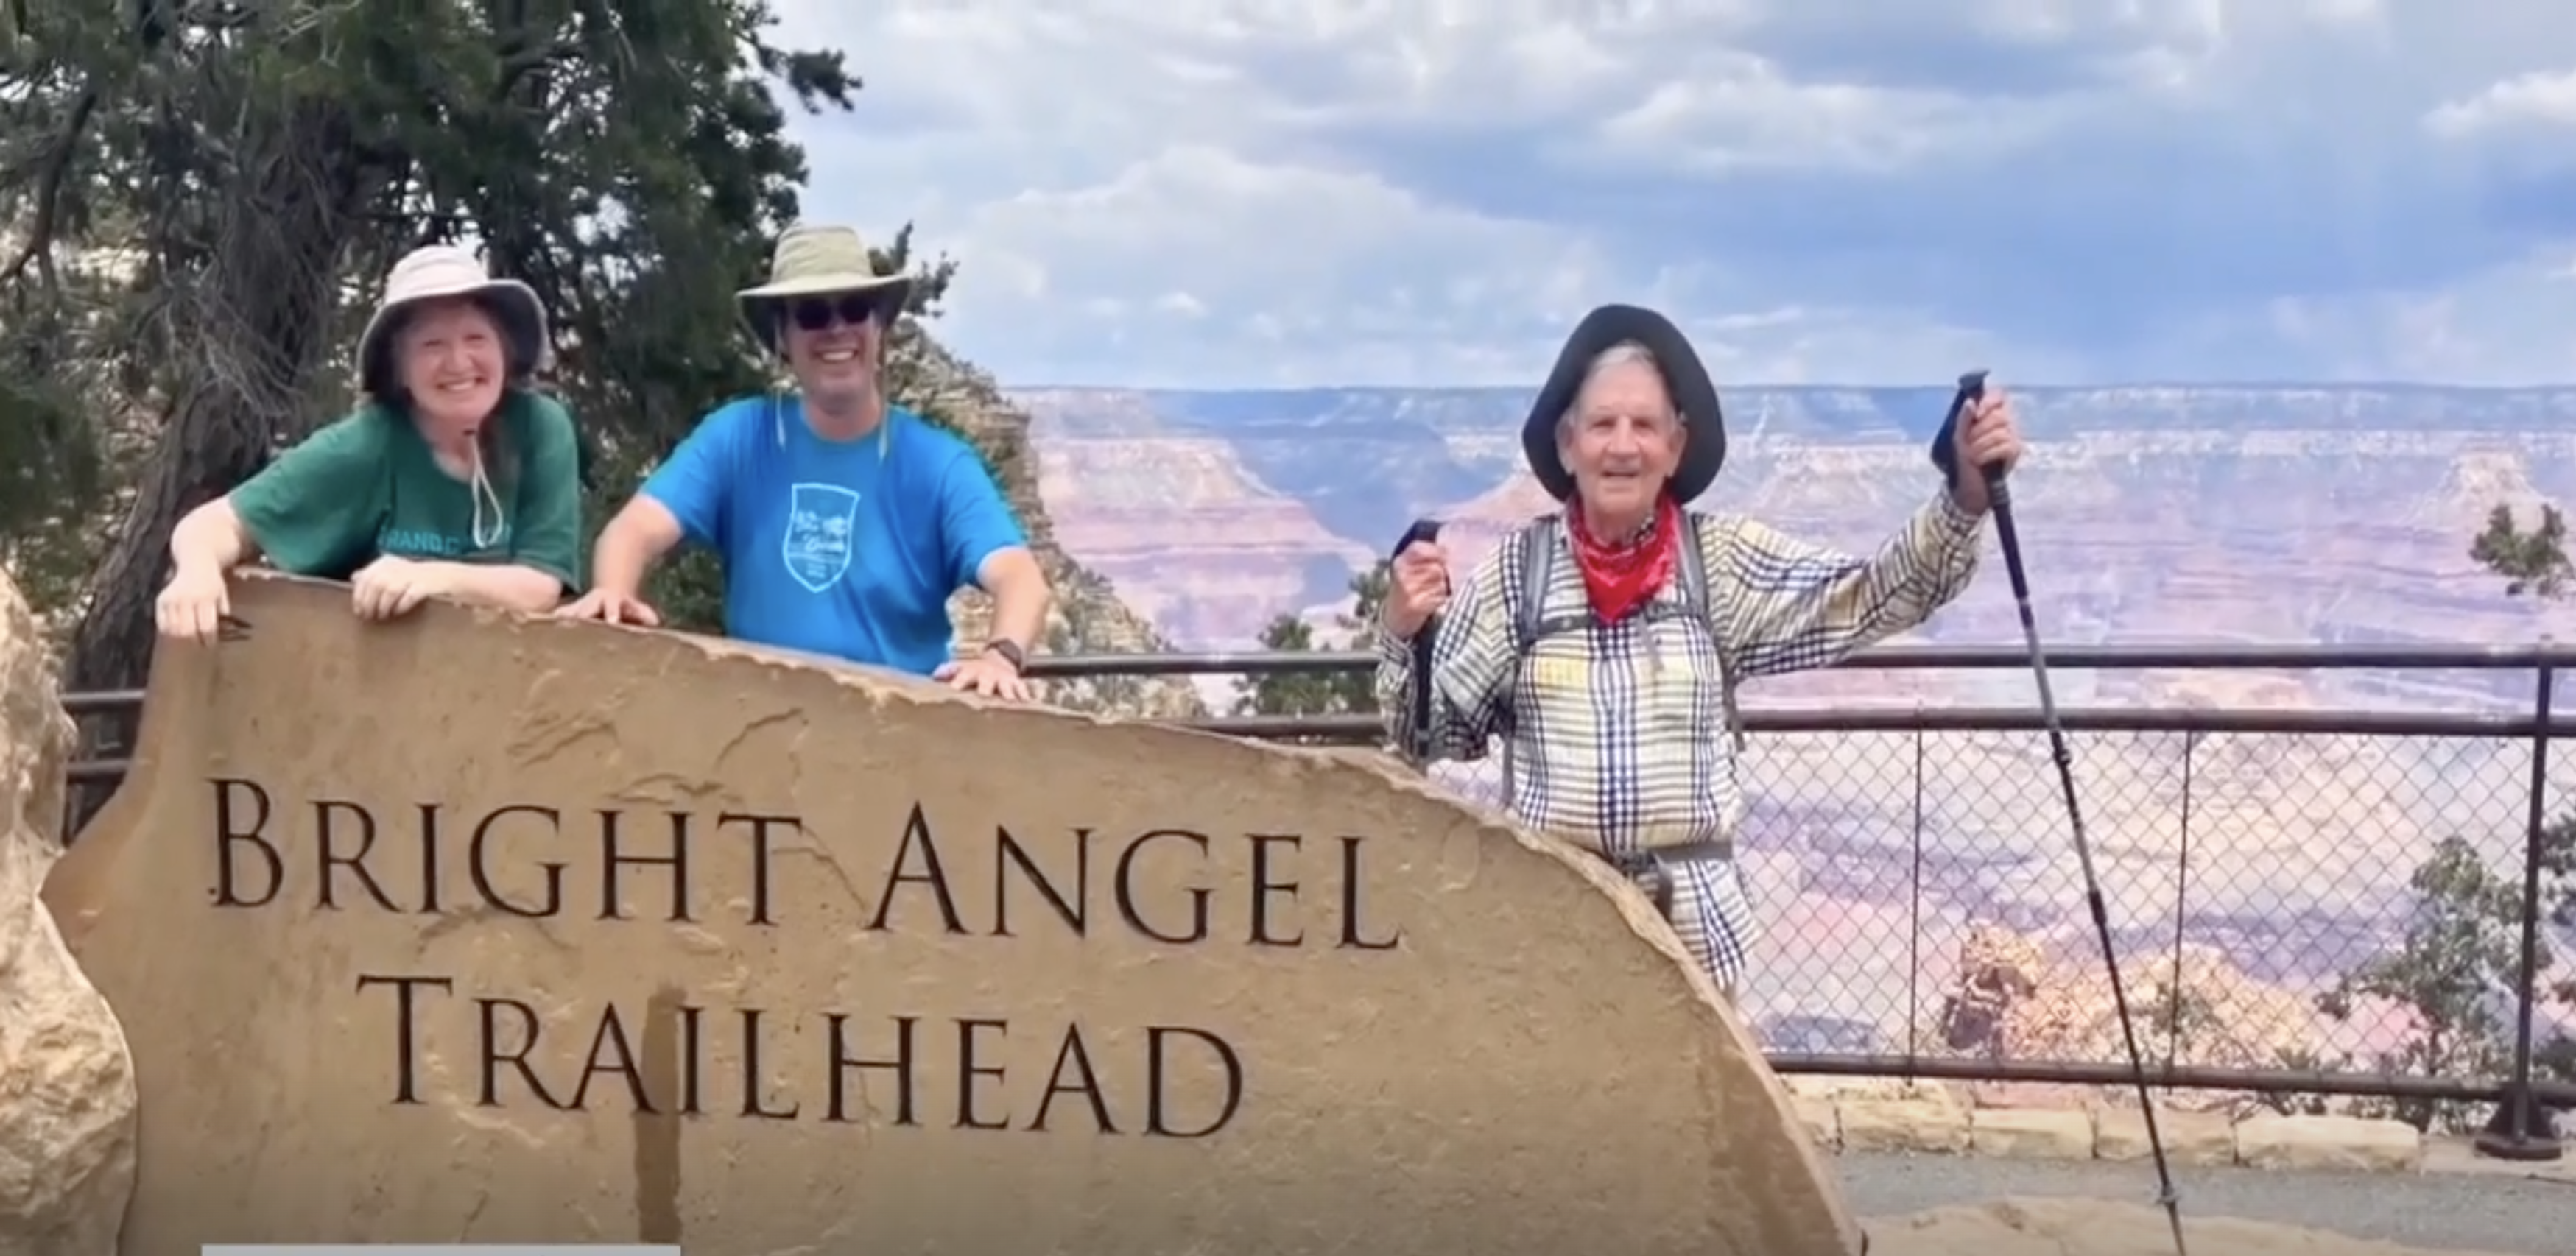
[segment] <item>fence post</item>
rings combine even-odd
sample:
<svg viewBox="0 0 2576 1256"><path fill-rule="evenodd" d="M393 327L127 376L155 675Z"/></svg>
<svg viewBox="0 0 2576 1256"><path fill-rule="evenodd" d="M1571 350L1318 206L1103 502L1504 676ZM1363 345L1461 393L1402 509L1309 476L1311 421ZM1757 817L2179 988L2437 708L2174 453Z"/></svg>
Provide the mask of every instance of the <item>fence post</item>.
<svg viewBox="0 0 2576 1256"><path fill-rule="evenodd" d="M2517 988L2516 1035L2512 1072L2504 1087L2499 1106L2473 1142L2478 1154L2524 1162L2555 1161L2565 1154L2552 1114L2540 1104L2533 1087L2534 1031L2539 982L2538 965L2540 902L2544 835L2547 828L2548 757L2556 675L2553 665L2544 659L2537 668L2536 721L2532 742Z"/></svg>
<svg viewBox="0 0 2576 1256"><path fill-rule="evenodd" d="M1907 999L1908 1027L1905 1050L1908 1076L1922 1054L1921 953L1925 858L1926 734L1920 726L1912 732L1913 756L1908 903L1909 921ZM1919 719L1925 708L1919 698L1914 707ZM1941 1030L1945 1045L1949 1034L1946 1024Z"/></svg>
<svg viewBox="0 0 2576 1256"><path fill-rule="evenodd" d="M2184 732L2178 820L2179 847L2176 866L2176 900L2171 959L2172 969L2167 991L2168 1049L2165 1064L2169 1068L2180 1065L2181 1038L2184 1024L2183 953L2185 948L2193 814L2196 749L2202 734L2196 731Z"/></svg>

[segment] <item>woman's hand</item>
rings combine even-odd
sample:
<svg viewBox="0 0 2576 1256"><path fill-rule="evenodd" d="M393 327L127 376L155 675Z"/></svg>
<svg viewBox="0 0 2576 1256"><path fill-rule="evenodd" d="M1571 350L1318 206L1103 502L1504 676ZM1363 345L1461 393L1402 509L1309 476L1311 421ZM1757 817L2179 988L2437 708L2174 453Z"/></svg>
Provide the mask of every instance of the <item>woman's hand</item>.
<svg viewBox="0 0 2576 1256"><path fill-rule="evenodd" d="M386 555L356 572L351 578L353 611L363 620L382 622L408 614L428 598L448 592L443 565Z"/></svg>
<svg viewBox="0 0 2576 1256"><path fill-rule="evenodd" d="M165 638L210 644L217 640L222 622L229 613L228 581L220 565L188 564L179 566L155 602L156 629Z"/></svg>

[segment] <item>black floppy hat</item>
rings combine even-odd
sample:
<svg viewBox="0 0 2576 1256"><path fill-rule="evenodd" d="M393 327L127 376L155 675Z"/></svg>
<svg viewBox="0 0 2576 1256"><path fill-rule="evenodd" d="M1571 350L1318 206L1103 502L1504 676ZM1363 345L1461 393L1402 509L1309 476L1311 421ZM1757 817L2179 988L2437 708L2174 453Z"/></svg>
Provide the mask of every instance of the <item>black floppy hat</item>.
<svg viewBox="0 0 2576 1256"><path fill-rule="evenodd" d="M1705 367L1678 327L1661 314L1638 307L1614 304L1596 308L1577 325L1535 401L1524 427L1523 440L1528 465L1543 487L1559 502L1572 497L1576 483L1559 455L1555 428L1581 389L1587 368L1595 357L1620 343L1635 342L1650 354L1678 411L1687 420L1683 453L1669 485L1676 500L1687 504L1709 489L1722 468L1726 450L1724 424L1715 385Z"/></svg>

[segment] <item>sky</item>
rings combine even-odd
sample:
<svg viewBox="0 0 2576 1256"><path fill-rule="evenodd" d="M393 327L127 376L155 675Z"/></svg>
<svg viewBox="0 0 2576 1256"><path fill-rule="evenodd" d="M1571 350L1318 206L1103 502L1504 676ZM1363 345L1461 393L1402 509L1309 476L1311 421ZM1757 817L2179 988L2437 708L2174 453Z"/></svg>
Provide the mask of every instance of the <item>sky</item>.
<svg viewBox="0 0 2576 1256"><path fill-rule="evenodd" d="M852 112L797 119L813 173L804 215L883 238L909 221L918 246L962 264L936 333L1012 387L1535 386L1581 313L1609 300L1650 305L1678 321L1725 383L1935 384L1977 366L2026 383L2411 381L2515 385L2576 379L2576 20L2560 0L874 0L775 0L782 44L842 48L865 83Z"/></svg>

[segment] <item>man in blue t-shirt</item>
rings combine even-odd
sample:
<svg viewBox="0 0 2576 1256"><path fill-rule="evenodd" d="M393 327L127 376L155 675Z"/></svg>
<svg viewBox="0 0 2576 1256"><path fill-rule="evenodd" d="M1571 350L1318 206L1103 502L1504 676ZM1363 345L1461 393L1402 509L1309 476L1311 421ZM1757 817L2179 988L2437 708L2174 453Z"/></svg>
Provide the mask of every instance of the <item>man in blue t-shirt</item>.
<svg viewBox="0 0 2576 1256"><path fill-rule="evenodd" d="M780 238L770 283L741 293L744 315L791 370L798 388L735 400L709 413L599 535L591 565L592 589L561 614L653 627L660 618L639 594L649 564L684 539L709 547L724 564L726 631L734 638L936 677L966 690L1025 702L1031 694L1022 676L1028 652L1043 631L1051 593L1018 523L977 453L964 440L885 400L877 377L885 336L907 305L909 279L877 274L860 236L845 227L795 227ZM946 603L953 592L970 584L991 593L995 606L990 640L977 658L954 660Z"/></svg>

